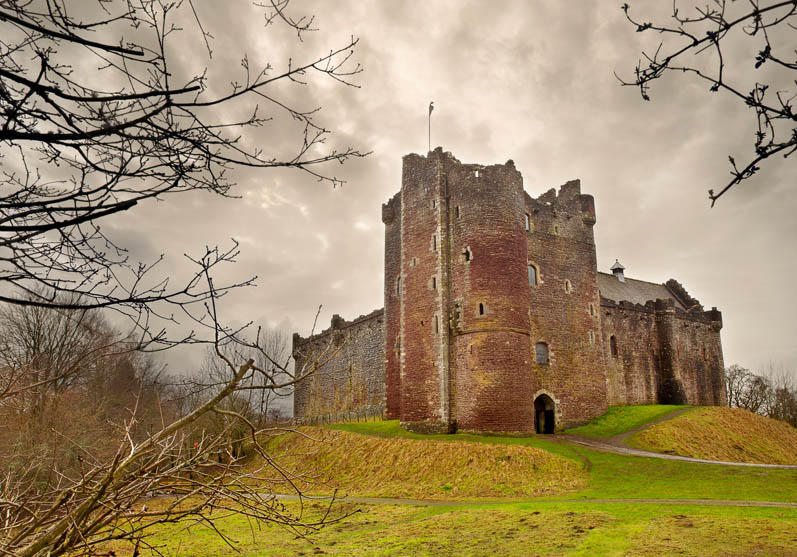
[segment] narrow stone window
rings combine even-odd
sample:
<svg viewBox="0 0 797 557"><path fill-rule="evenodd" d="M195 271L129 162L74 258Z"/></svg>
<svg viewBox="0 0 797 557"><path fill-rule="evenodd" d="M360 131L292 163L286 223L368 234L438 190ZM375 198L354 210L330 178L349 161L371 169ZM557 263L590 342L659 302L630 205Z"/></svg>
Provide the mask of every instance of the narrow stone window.
<svg viewBox="0 0 797 557"><path fill-rule="evenodd" d="M529 263L528 268L528 281L530 286L535 286L538 284L537 275L537 270L535 266Z"/></svg>
<svg viewBox="0 0 797 557"><path fill-rule="evenodd" d="M396 295L400 297L401 295L401 277L399 276L396 281Z"/></svg>
<svg viewBox="0 0 797 557"><path fill-rule="evenodd" d="M479 314L480 316L485 314L485 308L483 303L479 303Z"/></svg>
<svg viewBox="0 0 797 557"><path fill-rule="evenodd" d="M479 176L479 170L475 170L474 173L476 178L480 177Z"/></svg>
<svg viewBox="0 0 797 557"><path fill-rule="evenodd" d="M541 342L535 344L535 360L537 364L542 365L546 365L549 363L548 346L545 342Z"/></svg>
<svg viewBox="0 0 797 557"><path fill-rule="evenodd" d="M595 341L595 336L593 331L589 329L588 333L588 337L590 345L593 345Z"/></svg>
<svg viewBox="0 0 797 557"><path fill-rule="evenodd" d="M469 248L466 248L464 251L464 258L466 262L469 262L471 259L471 253Z"/></svg>
<svg viewBox="0 0 797 557"><path fill-rule="evenodd" d="M566 293L572 293L573 288L572 287L572 283L568 280L566 279L564 282L564 288Z"/></svg>
<svg viewBox="0 0 797 557"><path fill-rule="evenodd" d="M437 277L432 277L432 289L435 290L437 289L436 278Z"/></svg>
<svg viewBox="0 0 797 557"><path fill-rule="evenodd" d="M438 334L439 332L439 319L437 315L435 315L434 320L434 330L435 334Z"/></svg>
<svg viewBox="0 0 797 557"><path fill-rule="evenodd" d="M553 234L555 235L559 235L559 227L556 223L553 227Z"/></svg>
<svg viewBox="0 0 797 557"><path fill-rule="evenodd" d="M530 215L527 213L525 213L525 229L526 231L530 231Z"/></svg>
<svg viewBox="0 0 797 557"><path fill-rule="evenodd" d="M437 251L437 239L436 235L433 235L433 250Z"/></svg>
<svg viewBox="0 0 797 557"><path fill-rule="evenodd" d="M436 200L433 198L431 201L431 206L433 209L436 208Z"/></svg>
<svg viewBox="0 0 797 557"><path fill-rule="evenodd" d="M589 306L589 312L591 316L595 316L596 314L596 312L595 307L593 303L590 303Z"/></svg>
<svg viewBox="0 0 797 557"><path fill-rule="evenodd" d="M610 348L611 354L614 358L618 356L618 350L616 337L613 334L610 338Z"/></svg>

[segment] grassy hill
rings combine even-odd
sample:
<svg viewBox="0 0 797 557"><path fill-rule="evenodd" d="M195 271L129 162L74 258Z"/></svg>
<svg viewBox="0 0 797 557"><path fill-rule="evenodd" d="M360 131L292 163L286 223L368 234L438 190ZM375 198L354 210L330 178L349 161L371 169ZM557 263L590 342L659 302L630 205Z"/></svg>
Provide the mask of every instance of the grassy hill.
<svg viewBox="0 0 797 557"><path fill-rule="evenodd" d="M435 499L522 497L552 495L582 488L586 485L586 474L578 462L534 447L506 444L480 444L461 441L450 442L369 436L343 431L318 428L302 428L301 432L283 435L270 442L270 454L286 471L313 471L298 486L307 492L328 492L337 487L346 495Z"/></svg>
<svg viewBox="0 0 797 557"><path fill-rule="evenodd" d="M671 420L654 425L632 436L627 442L630 446L653 451L692 457L726 461L777 464L797 464L797 430L784 422L770 419L745 410L717 407L700 407L689 411Z"/></svg>
<svg viewBox="0 0 797 557"><path fill-rule="evenodd" d="M615 436L652 422L678 410L689 408L685 405L630 405L626 406L610 406L607 413L582 426L569 429L564 433L599 438L606 438Z"/></svg>
<svg viewBox="0 0 797 557"><path fill-rule="evenodd" d="M325 517L333 521L321 530L309 526L302 534L273 525L256 525L246 516L220 507L212 526L191 521L159 525L150 541L163 555L230 555L230 544L243 555L442 555L701 555L794 555L797 494L794 489L797 470L759 469L647 458L603 452L562 442L559 436L510 436L466 434L421 436L401 429L395 420L301 429L299 433L283 434L269 443L269 454L278 464L304 474L310 492L331 494L333 486L342 488L338 495L421 498L439 500L430 506L377 502L338 501L330 511L325 501L286 501L278 503L310 523ZM607 429L626 431L645 411L625 407L621 426L602 421ZM134 555L129 543L110 546L118 555ZM758 506L760 501L784 502L782 507ZM264 462L254 455L249 464L254 470ZM150 505L170 505L169 499L153 499ZM229 537L221 541L215 529ZM279 486L271 481L269 490Z"/></svg>

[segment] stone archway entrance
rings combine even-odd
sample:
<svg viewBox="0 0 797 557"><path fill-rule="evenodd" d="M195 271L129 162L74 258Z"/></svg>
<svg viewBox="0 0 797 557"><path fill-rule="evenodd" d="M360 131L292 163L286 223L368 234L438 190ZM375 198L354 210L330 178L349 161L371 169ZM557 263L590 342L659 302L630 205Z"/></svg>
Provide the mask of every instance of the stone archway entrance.
<svg viewBox="0 0 797 557"><path fill-rule="evenodd" d="M545 394L541 394L534 400L535 416L535 432L545 434L553 434L555 429L555 404L551 397Z"/></svg>

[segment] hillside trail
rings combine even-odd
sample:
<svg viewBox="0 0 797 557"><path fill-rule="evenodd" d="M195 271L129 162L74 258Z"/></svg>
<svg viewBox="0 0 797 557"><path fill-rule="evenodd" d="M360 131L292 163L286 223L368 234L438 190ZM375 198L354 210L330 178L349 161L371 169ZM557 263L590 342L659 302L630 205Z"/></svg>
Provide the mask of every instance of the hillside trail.
<svg viewBox="0 0 797 557"><path fill-rule="evenodd" d="M728 466L735 466L774 469L788 469L797 470L797 465L788 465L734 462L696 458L642 450L630 447L625 444L626 439L636 433L659 423L669 421L693 408L686 408L671 412L652 422L641 425L626 432L607 438L594 438L571 434L558 434L549 436L549 440L556 442L584 446L599 451L631 456L643 457Z"/></svg>

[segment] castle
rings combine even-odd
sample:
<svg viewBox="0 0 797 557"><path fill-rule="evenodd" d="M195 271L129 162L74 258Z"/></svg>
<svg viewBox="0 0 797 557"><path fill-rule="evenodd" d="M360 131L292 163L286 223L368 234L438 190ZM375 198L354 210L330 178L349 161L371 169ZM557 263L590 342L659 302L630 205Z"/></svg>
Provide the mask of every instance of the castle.
<svg viewBox="0 0 797 557"><path fill-rule="evenodd" d="M675 280L657 284L624 277L624 267L616 261L610 274L598 272L593 231L596 216L593 196L581 193L579 180L571 181L534 199L524 192L521 174L511 160L502 165L464 164L439 147L425 156L410 154L403 158L402 187L382 208L385 239L384 308L348 322L335 315L329 329L306 339L294 333L293 350L297 369L312 374L295 386L294 413L296 418L384 415L417 432L448 432L459 430L547 433L584 422L604 413L609 405L671 403L722 405L726 401L721 337L722 317L717 308L707 311Z"/></svg>

